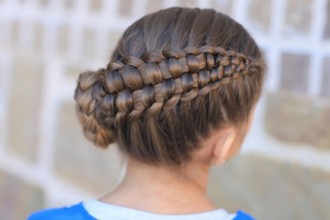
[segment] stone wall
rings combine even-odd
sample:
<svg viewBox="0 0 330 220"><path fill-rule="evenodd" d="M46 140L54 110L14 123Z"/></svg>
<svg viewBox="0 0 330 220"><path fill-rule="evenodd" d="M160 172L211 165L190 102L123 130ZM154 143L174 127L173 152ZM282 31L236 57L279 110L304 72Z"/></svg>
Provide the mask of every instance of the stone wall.
<svg viewBox="0 0 330 220"><path fill-rule="evenodd" d="M0 0L0 219L12 220L25 218L30 212L46 207L69 204L99 196L115 187L125 170L125 161L114 145L105 151L96 148L84 139L74 112L73 92L79 72L88 69L95 69L105 65L111 52L124 29L136 19L147 13L171 6L208 7L227 13L244 25L256 39L263 49L268 61L268 74L264 93L258 106L254 124L240 155L222 167L214 168L210 176L210 196L218 206L233 211L242 209L261 219L302 219L330 219L328 208L330 203L330 13L330 0L118 0Z"/></svg>

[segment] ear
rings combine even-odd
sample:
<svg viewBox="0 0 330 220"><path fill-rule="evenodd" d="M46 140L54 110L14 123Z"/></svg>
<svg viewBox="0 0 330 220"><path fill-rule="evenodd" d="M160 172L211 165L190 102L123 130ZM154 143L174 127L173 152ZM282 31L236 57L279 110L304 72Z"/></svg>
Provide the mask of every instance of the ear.
<svg viewBox="0 0 330 220"><path fill-rule="evenodd" d="M212 164L217 165L223 164L225 162L229 155L230 150L233 146L237 135L236 130L233 128L229 128L221 132L221 133L217 139L214 144L212 156Z"/></svg>

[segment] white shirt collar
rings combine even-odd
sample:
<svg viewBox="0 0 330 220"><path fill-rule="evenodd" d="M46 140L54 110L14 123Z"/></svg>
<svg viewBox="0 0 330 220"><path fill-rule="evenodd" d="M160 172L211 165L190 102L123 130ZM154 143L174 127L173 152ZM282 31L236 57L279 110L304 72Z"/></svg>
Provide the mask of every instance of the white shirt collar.
<svg viewBox="0 0 330 220"><path fill-rule="evenodd" d="M121 206L104 203L97 200L92 200L83 202L83 206L90 215L99 220L110 220L108 219L117 220L134 220L138 219L143 220L197 220L195 219L202 220L231 220L235 218L236 214L229 214L226 210L222 209L218 209L211 211L194 214L179 214L175 215L165 214L157 214Z"/></svg>

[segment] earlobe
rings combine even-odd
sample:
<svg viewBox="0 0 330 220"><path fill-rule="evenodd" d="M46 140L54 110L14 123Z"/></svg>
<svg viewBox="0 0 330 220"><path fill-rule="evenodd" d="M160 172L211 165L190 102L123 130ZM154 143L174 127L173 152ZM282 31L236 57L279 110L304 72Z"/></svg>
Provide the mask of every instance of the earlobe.
<svg viewBox="0 0 330 220"><path fill-rule="evenodd" d="M228 158L231 147L234 145L234 142L236 138L236 133L235 129L227 129L216 141L213 149L213 153L212 164L216 165L220 165L226 162L227 158Z"/></svg>

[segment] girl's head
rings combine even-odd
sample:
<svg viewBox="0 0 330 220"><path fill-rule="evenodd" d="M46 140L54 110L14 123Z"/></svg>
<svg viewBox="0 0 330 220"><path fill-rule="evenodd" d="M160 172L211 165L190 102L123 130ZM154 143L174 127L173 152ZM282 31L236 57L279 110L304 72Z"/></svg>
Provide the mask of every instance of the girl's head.
<svg viewBox="0 0 330 220"><path fill-rule="evenodd" d="M83 128L85 136L99 146L105 147L112 143L117 142L121 150L131 158L150 164L178 165L191 160L194 152L203 147L203 144L219 135L227 141L219 144L223 147L229 147L226 151L228 155L234 154L244 137L255 105L260 95L264 74L264 62L260 50L253 39L244 28L229 17L210 9L169 8L145 16L134 23L127 29L118 43L107 66L95 72L91 71L85 72L80 75L75 93L75 99L77 103L77 113ZM236 134L234 141L230 139L233 129Z"/></svg>

